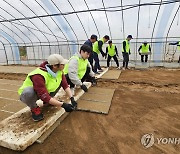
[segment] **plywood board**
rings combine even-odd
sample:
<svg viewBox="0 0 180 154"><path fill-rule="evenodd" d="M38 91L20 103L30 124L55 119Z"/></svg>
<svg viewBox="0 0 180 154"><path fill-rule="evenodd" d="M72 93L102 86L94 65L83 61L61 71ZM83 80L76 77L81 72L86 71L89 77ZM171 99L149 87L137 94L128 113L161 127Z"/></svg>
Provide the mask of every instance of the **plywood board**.
<svg viewBox="0 0 180 154"><path fill-rule="evenodd" d="M103 88L91 87L88 92L83 95L78 101L78 105L77 110L86 111L88 111L92 112L108 114L112 99L115 89L105 89Z"/></svg>
<svg viewBox="0 0 180 154"><path fill-rule="evenodd" d="M121 73L121 70L108 70L105 74L101 76L101 78L106 79L118 79Z"/></svg>
<svg viewBox="0 0 180 154"><path fill-rule="evenodd" d="M97 78L101 78L101 76L103 76L108 70L108 68L102 68L103 72L100 72L100 74L94 76Z"/></svg>
<svg viewBox="0 0 180 154"><path fill-rule="evenodd" d="M43 110L44 116L45 116L43 120L38 122L35 122L32 120L30 111L28 107L27 107L7 118L1 122L0 123L0 146L6 147L13 150L17 150L22 151L32 144L45 132L55 123L57 119L62 116L65 112L66 111L62 108L50 107L44 107ZM79 89L77 93L79 93L74 97L76 101L80 96L83 95L84 91L80 89ZM85 83L89 89L90 85L91 87L91 83ZM38 104L42 104L42 101L38 101Z"/></svg>

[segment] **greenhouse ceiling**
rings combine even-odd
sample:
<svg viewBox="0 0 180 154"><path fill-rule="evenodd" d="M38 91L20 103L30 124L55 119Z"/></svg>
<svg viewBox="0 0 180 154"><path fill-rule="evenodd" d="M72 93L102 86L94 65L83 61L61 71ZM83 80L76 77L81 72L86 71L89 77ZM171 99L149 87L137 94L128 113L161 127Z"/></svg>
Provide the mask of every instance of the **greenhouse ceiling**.
<svg viewBox="0 0 180 154"><path fill-rule="evenodd" d="M74 43L78 44L89 38L91 34L96 34L99 38L104 36L105 34L109 35L112 40L120 40L125 38L129 34L133 35L135 40L143 38L150 39L155 39L180 38L180 0L1 0L0 11L0 42L3 44L16 44L27 45L49 43L49 44L66 43Z"/></svg>

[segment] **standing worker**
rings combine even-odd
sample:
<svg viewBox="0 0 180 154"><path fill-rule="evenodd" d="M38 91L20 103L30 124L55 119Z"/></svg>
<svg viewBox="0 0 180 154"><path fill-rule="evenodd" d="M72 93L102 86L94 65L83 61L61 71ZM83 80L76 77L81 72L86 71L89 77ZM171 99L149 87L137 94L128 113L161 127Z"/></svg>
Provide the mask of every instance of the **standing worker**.
<svg viewBox="0 0 180 154"><path fill-rule="evenodd" d="M117 68L118 70L119 68L119 63L117 57L119 57L118 53L117 48L112 42L111 40L109 41L108 42L109 45L106 47L106 57L108 54L107 61L107 67L109 67L109 64L112 57L113 57L114 61L116 62Z"/></svg>
<svg viewBox="0 0 180 154"><path fill-rule="evenodd" d="M151 54L151 48L149 43L146 42L148 41L144 41L142 45L140 46L138 50L139 54L140 56L141 54L141 62L144 62L144 55L145 57L145 62L149 61L148 60L148 54Z"/></svg>
<svg viewBox="0 0 180 154"><path fill-rule="evenodd" d="M43 119L43 114L40 109L40 108L36 103L37 100L41 99L46 107L48 105L53 105L55 106L64 108L66 112L72 112L77 105L77 104L72 96L72 94L68 85L64 74L63 73L64 66L67 61L67 60L62 57L61 55L57 54L53 54L48 57L47 61L43 62L38 68L28 74L22 86L19 88L18 93L20 96L20 100L28 106L30 107L32 113L32 117L34 121L39 121ZM71 101L72 105L70 104L59 101L57 99L53 98L62 86L63 88L69 97Z"/></svg>
<svg viewBox="0 0 180 154"><path fill-rule="evenodd" d="M122 51L123 57L123 69L122 67L123 70L128 69L129 69L128 67L129 57L130 53L131 55L130 50L130 46L129 42L132 38L133 40L132 35L128 35L125 41L123 41Z"/></svg>
<svg viewBox="0 0 180 154"><path fill-rule="evenodd" d="M95 85L96 84L96 80L90 64L88 60L89 57L92 51L91 47L90 47L86 45L82 45L80 49L80 52L76 53L75 55L71 57L68 63L68 64L65 65L64 72L65 75L68 83L70 86L71 91L74 95L74 89L75 85L78 86L79 86L86 92L88 91L87 87L82 83L86 80L90 81L91 82Z"/></svg>
<svg viewBox="0 0 180 154"><path fill-rule="evenodd" d="M90 46L92 49L93 47L93 43L97 41L97 36L93 34L94 35L91 35L90 39L89 39L83 44ZM92 51L88 59L93 70L93 53Z"/></svg>
<svg viewBox="0 0 180 154"><path fill-rule="evenodd" d="M178 50L180 51L180 40L179 42L173 43L169 43L169 45L177 45ZM180 55L179 58L178 63L180 63Z"/></svg>
<svg viewBox="0 0 180 154"><path fill-rule="evenodd" d="M99 59L98 54L101 53L104 58L105 54L102 49L103 44L107 42L109 40L109 36L107 35L106 34L103 38L97 41L93 44L93 54L94 58L93 56L95 62L94 69L95 74L99 74L98 71L100 72L104 72L103 71L101 68L100 64L99 63Z"/></svg>

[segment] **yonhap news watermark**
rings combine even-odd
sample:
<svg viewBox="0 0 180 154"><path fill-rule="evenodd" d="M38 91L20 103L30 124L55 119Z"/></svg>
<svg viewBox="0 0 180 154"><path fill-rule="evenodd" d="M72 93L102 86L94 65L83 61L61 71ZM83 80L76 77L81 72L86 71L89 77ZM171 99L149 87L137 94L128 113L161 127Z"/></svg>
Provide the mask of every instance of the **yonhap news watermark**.
<svg viewBox="0 0 180 154"><path fill-rule="evenodd" d="M148 148L152 146L156 143L157 144L165 144L163 145L167 144L171 144L180 145L180 137L156 137L152 134L151 133L143 135L141 139L141 144L145 147L143 148Z"/></svg>

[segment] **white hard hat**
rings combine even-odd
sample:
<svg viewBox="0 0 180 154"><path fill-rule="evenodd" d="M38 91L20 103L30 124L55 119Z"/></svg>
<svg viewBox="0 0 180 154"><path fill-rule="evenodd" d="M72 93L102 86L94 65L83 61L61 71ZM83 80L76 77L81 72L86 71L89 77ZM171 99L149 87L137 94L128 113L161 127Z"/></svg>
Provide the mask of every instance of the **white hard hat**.
<svg viewBox="0 0 180 154"><path fill-rule="evenodd" d="M63 58L61 55L57 54L53 54L49 56L47 60L50 65L63 64L69 63L68 62L68 60Z"/></svg>

